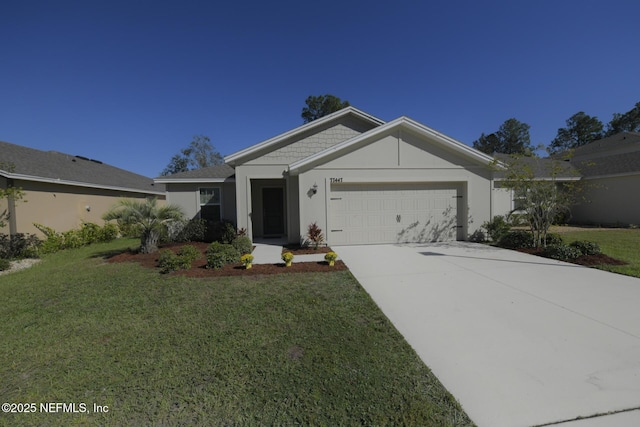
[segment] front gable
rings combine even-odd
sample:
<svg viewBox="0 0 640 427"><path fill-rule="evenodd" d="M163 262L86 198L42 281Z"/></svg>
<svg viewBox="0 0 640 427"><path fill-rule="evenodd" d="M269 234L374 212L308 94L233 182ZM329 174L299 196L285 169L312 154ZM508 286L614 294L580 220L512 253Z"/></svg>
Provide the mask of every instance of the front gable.
<svg viewBox="0 0 640 427"><path fill-rule="evenodd" d="M493 161L491 157L406 118L401 118L318 153L296 162L290 165L290 173L300 173L313 168L324 169L379 169L440 169L485 167Z"/></svg>
<svg viewBox="0 0 640 427"><path fill-rule="evenodd" d="M231 166L250 165L261 165L290 164L303 159L367 132L385 122L351 107L321 118L258 144L225 157L225 162Z"/></svg>

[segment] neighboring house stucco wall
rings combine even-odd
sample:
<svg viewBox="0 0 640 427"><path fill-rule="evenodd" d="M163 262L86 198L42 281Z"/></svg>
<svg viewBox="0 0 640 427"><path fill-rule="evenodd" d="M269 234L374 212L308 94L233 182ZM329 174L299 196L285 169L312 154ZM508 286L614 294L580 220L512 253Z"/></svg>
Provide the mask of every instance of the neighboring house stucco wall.
<svg viewBox="0 0 640 427"><path fill-rule="evenodd" d="M640 199L637 195L640 187L640 174L626 176L589 179L585 180L586 188L585 200L573 206L571 210L571 221L577 223L611 225L619 225L640 224Z"/></svg>
<svg viewBox="0 0 640 427"><path fill-rule="evenodd" d="M0 214L6 213L9 214L9 202L5 197L0 200ZM8 184L8 180L4 177L0 176L0 189L6 189ZM5 227L0 228L0 233L6 234L10 234L10 226L8 221L4 221L6 222Z"/></svg>
<svg viewBox="0 0 640 427"><path fill-rule="evenodd" d="M32 224L37 223L53 228L57 231L65 231L80 227L84 221L103 225L102 215L111 208L123 198L145 199L146 195L142 193L129 192L40 182L15 180L15 186L22 188L25 193L24 199L15 203L15 215L16 233L28 233L41 234ZM165 196L157 196L160 201Z"/></svg>

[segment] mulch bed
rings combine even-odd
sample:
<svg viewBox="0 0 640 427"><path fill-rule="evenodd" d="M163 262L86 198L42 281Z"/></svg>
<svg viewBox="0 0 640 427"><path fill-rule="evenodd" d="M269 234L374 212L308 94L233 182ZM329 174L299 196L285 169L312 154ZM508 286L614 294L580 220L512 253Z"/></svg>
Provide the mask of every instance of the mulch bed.
<svg viewBox="0 0 640 427"><path fill-rule="evenodd" d="M565 261L572 263L585 266L610 265L627 265L628 263L608 256L604 254L597 255L584 255L572 260ZM519 248L518 251L542 257L542 250L538 248Z"/></svg>
<svg viewBox="0 0 640 427"><path fill-rule="evenodd" d="M331 248L327 246L320 246L316 249L312 247L303 247L299 245L287 245L283 247L283 252L291 252L295 255L316 254L322 254L330 252Z"/></svg>
<svg viewBox="0 0 640 427"><path fill-rule="evenodd" d="M205 252L209 245L208 243L194 242L189 243L177 243L161 245L159 250L168 249L176 252L184 245L193 245L202 253L202 257L192 263L192 268L188 270L181 270L168 274L192 277L248 276L254 276L276 274L338 271L347 269L346 265L341 261L336 261L333 267L328 266L327 262L300 262L296 263L295 258L291 267L285 267L284 263L274 264L254 264L252 268L247 270L239 263L236 265L227 265L220 269L207 269ZM144 267L159 270L157 263L159 252L151 254L143 254L132 251L128 251L106 258L109 263L127 262L136 262Z"/></svg>

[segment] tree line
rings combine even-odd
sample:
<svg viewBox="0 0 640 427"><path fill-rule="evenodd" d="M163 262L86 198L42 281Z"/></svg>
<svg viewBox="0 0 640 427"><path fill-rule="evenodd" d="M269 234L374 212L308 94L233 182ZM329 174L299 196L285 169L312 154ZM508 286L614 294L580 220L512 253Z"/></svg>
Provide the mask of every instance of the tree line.
<svg viewBox="0 0 640 427"><path fill-rule="evenodd" d="M597 117L589 115L582 111L578 112L566 120L566 126L558 129L556 137L549 143L548 150L550 154L555 154L568 151L597 140L623 132L640 132L640 101L632 109L624 113L614 113L611 121L605 126ZM496 132L487 135L482 133L480 137L473 142L473 147L487 154L501 153L510 154L532 155L535 149L531 144L529 132L530 126L514 118L510 118L505 121Z"/></svg>
<svg viewBox="0 0 640 427"><path fill-rule="evenodd" d="M597 117L589 115L581 111L571 116L566 122L566 126L558 129L556 137L552 140L547 149L550 154L554 154L568 151L602 138L626 131L635 132L640 132L640 101L632 109L624 113L614 113L611 121L605 126ZM530 125L513 118L509 118L501 125L497 131L489 134L482 133L472 144L475 149L491 155L495 153L527 155L533 155L537 147L533 146L530 139ZM162 171L160 175L168 175L216 165L223 163L223 158L211 143L209 137L202 135L196 135L190 145L173 156L166 168ZM349 106L349 102L330 94L316 96L309 96L305 101L306 106L302 110L303 123L308 123Z"/></svg>

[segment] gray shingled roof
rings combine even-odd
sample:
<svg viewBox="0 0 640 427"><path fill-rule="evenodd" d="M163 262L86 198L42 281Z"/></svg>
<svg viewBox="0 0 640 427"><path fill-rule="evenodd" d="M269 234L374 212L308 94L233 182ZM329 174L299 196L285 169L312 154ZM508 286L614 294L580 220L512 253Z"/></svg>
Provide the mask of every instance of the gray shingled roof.
<svg viewBox="0 0 640 427"><path fill-rule="evenodd" d="M536 178L548 178L553 177L556 179L570 179L580 177L581 175L574 165L567 161L549 158L529 157L521 157L517 159L518 163L530 168ZM498 153L493 153L495 158L507 164L511 162L511 156L506 154ZM496 171L496 177L502 178L506 173L502 171Z"/></svg>
<svg viewBox="0 0 640 427"><path fill-rule="evenodd" d="M166 176L157 177L156 180L170 180L174 179L178 180L195 179L224 179L233 177L235 174L235 169L226 164L221 164L208 167L173 174Z"/></svg>
<svg viewBox="0 0 640 427"><path fill-rule="evenodd" d="M622 132L615 135L595 141L577 148L573 151L573 158L578 159L586 157L599 157L604 154L609 155L640 151L640 133L636 132Z"/></svg>
<svg viewBox="0 0 640 427"><path fill-rule="evenodd" d="M166 188L162 185L154 184L152 179L87 158L51 151L43 151L0 141L0 163L12 165L13 170L6 170L0 167L0 175L19 175L21 179L50 180L60 180L68 184L73 183L80 185L106 187L113 187L151 193L163 193Z"/></svg>
<svg viewBox="0 0 640 427"><path fill-rule="evenodd" d="M635 152L618 154L608 156L598 157L586 160L572 159L571 162L581 172L582 176L587 177L603 176L612 175L634 173L640 173L640 150Z"/></svg>

